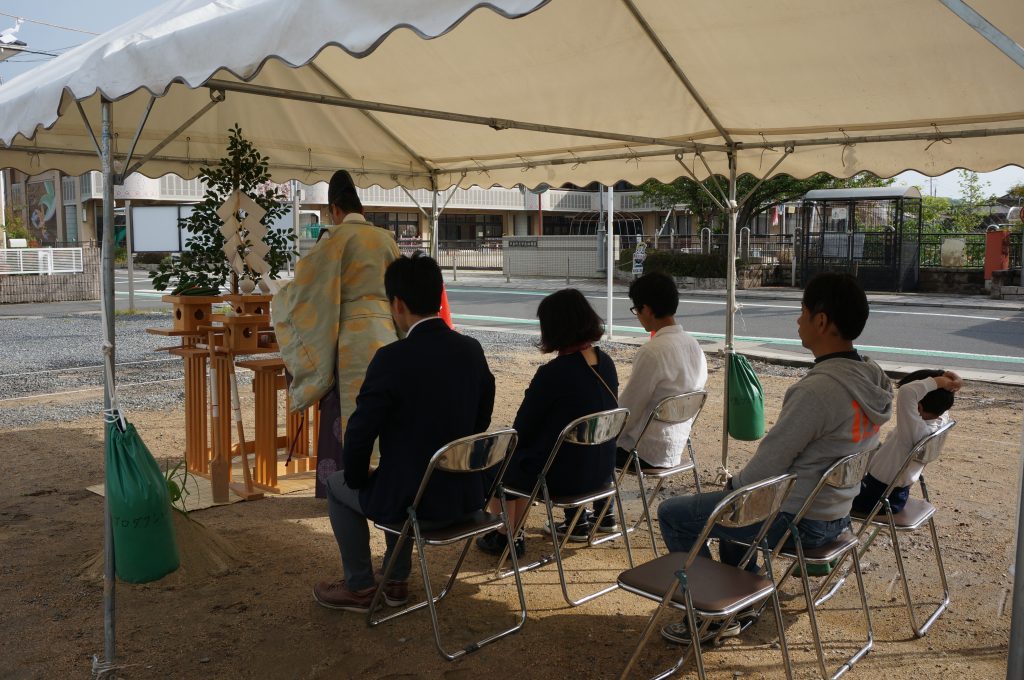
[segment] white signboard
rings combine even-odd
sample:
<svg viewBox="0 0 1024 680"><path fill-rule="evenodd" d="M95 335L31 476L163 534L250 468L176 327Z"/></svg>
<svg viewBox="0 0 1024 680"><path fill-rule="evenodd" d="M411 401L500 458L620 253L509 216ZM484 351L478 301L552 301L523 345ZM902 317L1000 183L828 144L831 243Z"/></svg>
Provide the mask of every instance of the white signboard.
<svg viewBox="0 0 1024 680"><path fill-rule="evenodd" d="M643 273L643 267L646 256L646 244L642 242L638 243L633 255L633 262L632 273L635 275L639 275Z"/></svg>

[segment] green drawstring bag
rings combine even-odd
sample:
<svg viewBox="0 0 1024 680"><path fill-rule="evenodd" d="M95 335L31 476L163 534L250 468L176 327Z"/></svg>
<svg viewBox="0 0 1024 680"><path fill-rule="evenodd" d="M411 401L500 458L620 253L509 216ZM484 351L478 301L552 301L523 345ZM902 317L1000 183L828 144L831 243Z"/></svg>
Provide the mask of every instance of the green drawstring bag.
<svg viewBox="0 0 1024 680"><path fill-rule="evenodd" d="M180 564L171 514L172 510L167 485L159 467L133 425L119 418L107 423L108 433L106 453L106 493L111 515L116 573L124 582L141 583L157 580L176 570Z"/></svg>
<svg viewBox="0 0 1024 680"><path fill-rule="evenodd" d="M728 400L728 433L734 439L746 441L758 440L764 435L765 429L764 406L764 394L763 389L749 361L740 354L733 353L729 355Z"/></svg>

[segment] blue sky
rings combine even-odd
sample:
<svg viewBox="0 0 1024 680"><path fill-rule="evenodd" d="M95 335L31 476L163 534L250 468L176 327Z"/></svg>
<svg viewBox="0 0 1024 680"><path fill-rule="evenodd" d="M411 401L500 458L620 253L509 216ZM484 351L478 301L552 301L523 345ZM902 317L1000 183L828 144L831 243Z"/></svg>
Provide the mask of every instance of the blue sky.
<svg viewBox="0 0 1024 680"><path fill-rule="evenodd" d="M101 33L160 4L162 0L38 0L0 0L0 31L13 26L16 20L6 15L14 15L72 29ZM17 36L28 45L28 49L44 52L59 53L88 40L93 36L83 33L25 21ZM1001 195L1011 186L1024 183L1024 169L1012 166L990 173L983 173L980 178L989 185L985 191ZM6 81L49 58L42 55L24 54L5 62L0 62L0 79ZM954 172L933 179L935 195L959 197L958 174ZM907 172L897 176L897 184L917 185L927 194L930 190L928 178L916 172Z"/></svg>

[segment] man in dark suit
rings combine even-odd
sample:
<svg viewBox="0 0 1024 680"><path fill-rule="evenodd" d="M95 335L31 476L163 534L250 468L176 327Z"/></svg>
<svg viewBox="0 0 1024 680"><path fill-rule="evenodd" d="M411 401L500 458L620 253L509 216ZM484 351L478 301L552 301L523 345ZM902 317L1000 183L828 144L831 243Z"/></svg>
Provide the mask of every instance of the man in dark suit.
<svg viewBox="0 0 1024 680"><path fill-rule="evenodd" d="M419 253L393 261L385 272L385 290L396 325L407 337L379 349L370 362L344 437L343 468L328 479L328 512L341 555L344 578L334 582L322 581L314 586L314 599L324 607L366 613L378 587L373 569L367 520L390 523L403 523L432 454L450 441L487 430L494 404L495 384L479 342L453 331L437 316L441 303L442 275L436 261ZM420 504L417 514L426 528L441 528L483 507L487 490L482 474L435 472ZM383 584L386 604L399 607L409 599L407 581L411 566L412 541L405 541L388 582ZM379 441L380 461L376 470L370 472L370 460L375 441ZM386 564L394 552L397 537L387 534Z"/></svg>

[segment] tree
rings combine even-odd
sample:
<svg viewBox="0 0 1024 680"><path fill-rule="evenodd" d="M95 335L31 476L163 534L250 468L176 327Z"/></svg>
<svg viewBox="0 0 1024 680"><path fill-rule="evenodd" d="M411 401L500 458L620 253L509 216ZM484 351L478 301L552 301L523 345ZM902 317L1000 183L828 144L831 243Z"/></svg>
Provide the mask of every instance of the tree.
<svg viewBox="0 0 1024 680"><path fill-rule="evenodd" d="M825 173L819 173L801 181L788 175L778 175L763 182L741 207L736 221L740 227L748 225L753 218L776 205L799 198L807 192L816 189L853 188L890 185L894 180L879 178L869 173L861 173L848 179L840 179ZM665 209L678 204L686 204L695 218L698 228L708 226L714 231L725 231L727 215L711 200L699 184L687 178L680 178L668 184L650 180L641 186L644 198ZM746 174L737 178L737 197L742 198L759 182L756 177ZM720 177L704 180L703 185L721 201L719 187L724 191L727 186L727 179Z"/></svg>
<svg viewBox="0 0 1024 680"><path fill-rule="evenodd" d="M281 201L284 197L270 181L269 160L242 136L242 129L236 124L230 131L227 156L219 161L216 168L201 167L199 175L206 187L204 200L195 206L190 216L178 222L192 235L188 243L188 250L177 259L161 264L158 271L150 273L155 290L164 290L174 283L173 294L217 294L232 272L223 248L225 240L219 229L223 223L216 211L235 190L243 192L267 212L260 222L267 227L286 213L289 207ZM294 233L269 229L262 240L270 249L265 258L270 268L267 276L274 280L293 252ZM242 244L238 248L239 257L243 257L251 246L248 242L248 232L241 230ZM261 276L246 266L240 278L257 282ZM236 213L235 218L240 220L245 216ZM237 290L237 282L233 281L233 290Z"/></svg>
<svg viewBox="0 0 1024 680"><path fill-rule="evenodd" d="M949 198L924 195L922 199L922 231L927 232L942 232L947 231L951 228L948 223L947 216L953 203Z"/></svg>
<svg viewBox="0 0 1024 680"><path fill-rule="evenodd" d="M981 212L983 207L990 204L995 200L991 193L986 193L989 186L989 182L982 182L977 173L960 169L958 184L961 191L961 198L953 202L949 210L949 222L951 230L958 233L966 233L977 231L986 216Z"/></svg>

